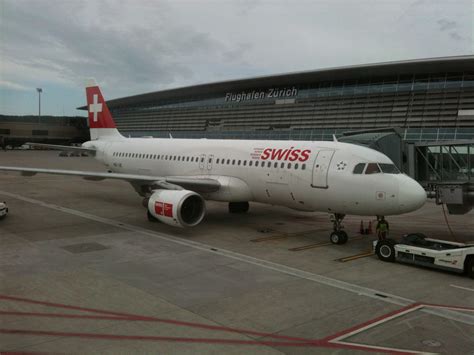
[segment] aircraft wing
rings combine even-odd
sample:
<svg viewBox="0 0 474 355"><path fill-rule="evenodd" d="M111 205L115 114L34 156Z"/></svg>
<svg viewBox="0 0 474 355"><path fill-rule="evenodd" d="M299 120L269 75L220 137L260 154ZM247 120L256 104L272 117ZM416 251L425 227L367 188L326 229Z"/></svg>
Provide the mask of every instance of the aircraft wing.
<svg viewBox="0 0 474 355"><path fill-rule="evenodd" d="M102 172L80 171L69 170L51 169L34 168L18 167L0 166L0 171L10 171L19 172L24 176L32 176L39 173L48 174L74 176L82 177L87 180L98 181L106 179L114 179L127 181L133 184L154 185L158 188L176 190L187 189L198 192L213 192L218 191L221 185L218 180L208 178L190 177L164 177L145 175L114 173Z"/></svg>
<svg viewBox="0 0 474 355"><path fill-rule="evenodd" d="M95 149L79 147L62 145L45 144L39 143L33 143L29 142L24 144L31 146L29 147L36 147L46 149L58 150L65 151L73 151L86 152L90 154L95 155L96 151Z"/></svg>

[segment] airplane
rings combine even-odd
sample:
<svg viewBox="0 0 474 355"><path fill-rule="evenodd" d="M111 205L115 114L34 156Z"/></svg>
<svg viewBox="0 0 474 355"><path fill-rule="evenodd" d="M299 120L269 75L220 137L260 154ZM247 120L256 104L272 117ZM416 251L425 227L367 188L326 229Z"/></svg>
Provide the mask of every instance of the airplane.
<svg viewBox="0 0 474 355"><path fill-rule="evenodd" d="M329 237L332 244L345 244L349 238L341 225L345 215L378 216L398 215L419 209L425 203L426 194L422 186L408 176L401 173L395 165L386 155L366 147L336 141L307 141L241 140L150 138L126 138L119 133L109 109L95 80L90 79L86 86L88 117L91 139L78 147L60 146L33 143L29 145L65 150L86 151L104 164L108 172L77 171L0 166L0 171L17 171L28 177L40 173L79 176L89 180L120 179L130 183L138 194L142 196L148 219L179 227L194 227L202 221L206 213L205 200L228 202L229 213L246 213L249 209L249 201L284 206L297 210L326 212L332 215L333 229Z"/></svg>

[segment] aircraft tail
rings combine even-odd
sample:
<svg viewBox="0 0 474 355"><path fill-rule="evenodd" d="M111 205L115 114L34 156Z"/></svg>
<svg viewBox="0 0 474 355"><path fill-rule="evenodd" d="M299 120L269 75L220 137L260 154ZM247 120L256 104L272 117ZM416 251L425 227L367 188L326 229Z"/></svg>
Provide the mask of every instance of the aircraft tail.
<svg viewBox="0 0 474 355"><path fill-rule="evenodd" d="M86 84L86 92L88 112L88 116L91 140L104 139L120 139L124 138L116 128L116 125L98 86L94 79L89 79Z"/></svg>

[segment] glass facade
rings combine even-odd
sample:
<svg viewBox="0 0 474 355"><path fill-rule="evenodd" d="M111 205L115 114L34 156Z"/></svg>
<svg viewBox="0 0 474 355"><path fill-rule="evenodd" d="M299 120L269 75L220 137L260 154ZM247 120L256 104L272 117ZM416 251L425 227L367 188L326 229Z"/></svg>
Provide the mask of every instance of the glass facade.
<svg viewBox="0 0 474 355"><path fill-rule="evenodd" d="M332 81L322 80L297 84L291 83L291 74L285 85L269 86L268 79L263 87L248 86L244 89L232 90L232 81L224 90L205 95L198 90L193 94L188 94L168 99L160 99L159 92L155 99L137 104L130 102L126 105L110 106L118 127L125 135L167 137L170 133L176 138L215 138L305 140L331 140L333 133L337 136L346 131L390 127L398 127L402 129L403 138L408 141L421 141L474 139L474 70L460 72L445 72L402 74L365 78L362 71L359 79L336 80Z"/></svg>

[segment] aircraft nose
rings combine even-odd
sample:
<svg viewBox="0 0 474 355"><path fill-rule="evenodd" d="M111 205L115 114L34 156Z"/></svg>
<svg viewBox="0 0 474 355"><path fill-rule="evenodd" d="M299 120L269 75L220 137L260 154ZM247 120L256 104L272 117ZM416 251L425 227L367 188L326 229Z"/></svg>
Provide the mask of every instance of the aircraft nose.
<svg viewBox="0 0 474 355"><path fill-rule="evenodd" d="M426 200L427 196L425 191L423 187L417 182L409 177L405 177L404 181L400 184L399 189L399 206L400 212L404 213L413 211L418 209L423 206Z"/></svg>

